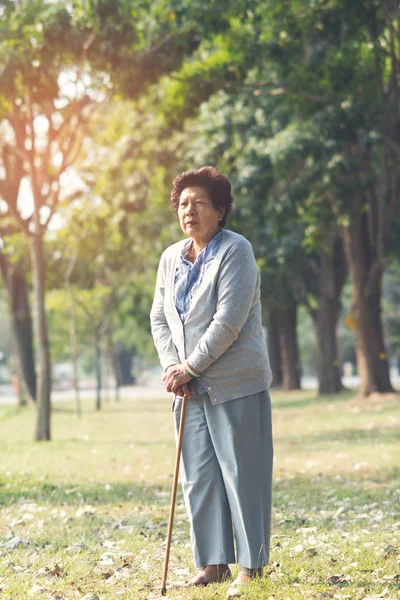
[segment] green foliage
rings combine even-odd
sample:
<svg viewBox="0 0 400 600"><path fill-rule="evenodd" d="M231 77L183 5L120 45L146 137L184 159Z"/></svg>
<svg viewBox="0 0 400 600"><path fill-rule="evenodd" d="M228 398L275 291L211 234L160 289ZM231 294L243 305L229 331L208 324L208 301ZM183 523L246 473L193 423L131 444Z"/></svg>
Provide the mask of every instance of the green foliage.
<svg viewBox="0 0 400 600"><path fill-rule="evenodd" d="M332 227L350 228L361 213L373 224L378 196L383 207L395 196L392 147L398 147L394 84L399 49L392 32L398 27L397 10L386 2L329 0L291 0L287 2L171 0L75 0L71 3L36 1L5 4L0 17L0 80L6 93L0 95L0 113L5 117L12 111L24 121L27 109L24 93L29 89L37 115L55 121L45 140L55 136L62 147L75 127L74 112L79 101L85 125L83 147L73 179L78 180L77 191L63 201L60 212L63 227L48 238L48 287L62 289L68 264L77 254L71 280L77 293L104 287L112 291L112 315L117 339L150 351L148 319L155 269L162 249L181 235L167 202L172 179L180 170L212 163L233 180L236 207L230 223L252 240L263 276L265 297L277 304L290 294L316 309L319 258ZM54 161L43 151L43 159L51 181L59 172ZM66 81L79 84L79 95L66 103ZM385 209L383 216L383 244L394 221ZM110 99L115 98L89 119L88 109ZM19 241L15 238L11 248L15 257ZM393 236L393 254L397 247Z"/></svg>
<svg viewBox="0 0 400 600"><path fill-rule="evenodd" d="M50 265L48 286L55 290L64 288L64 276L73 264L70 280L77 309L77 322L88 321L81 329L80 344L90 341L90 329L101 323L111 322L114 342L121 342L127 348L137 348L141 355L155 357L149 329L149 315L155 283L155 272L161 251L179 236L179 230L168 200L170 174L160 161L170 162L174 146L169 137L164 138L161 124L148 108L131 102L113 101L92 120L90 136L86 138L77 166L79 177L79 190L61 204L60 215L64 225L53 234L53 238L48 245ZM52 323L64 321L65 315L59 311ZM67 328L60 334L68 348Z"/></svg>
<svg viewBox="0 0 400 600"><path fill-rule="evenodd" d="M364 214L370 237L368 255L371 263L385 252L398 194L398 177L394 169L399 151L398 107L395 100L399 59L397 36L399 9L388 3L381 4L360 0L350 5L339 1L306 2L300 0L281 4L262 2L238 3L229 13L229 29L204 41L204 48L213 48L216 58L205 52L203 64L197 66L193 56L183 64L176 80L166 78L162 83L161 108L169 119L175 106L174 122L185 124L186 143L178 164L180 169L214 163L234 181L236 209L231 218L232 226L251 238L264 277L266 298L280 302L290 293L316 309L319 256L326 247L331 229L350 229ZM232 79L229 73L230 63L238 70ZM196 69L207 89L196 80Z"/></svg>

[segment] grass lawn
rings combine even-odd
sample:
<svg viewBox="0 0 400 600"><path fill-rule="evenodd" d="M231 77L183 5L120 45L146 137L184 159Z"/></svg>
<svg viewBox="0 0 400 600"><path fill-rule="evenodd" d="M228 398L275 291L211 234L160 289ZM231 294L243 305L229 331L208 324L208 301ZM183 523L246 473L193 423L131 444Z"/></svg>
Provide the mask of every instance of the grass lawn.
<svg viewBox="0 0 400 600"><path fill-rule="evenodd" d="M53 415L53 442L33 443L34 409L0 408L0 599L78 599L90 593L96 594L100 600L137 599L159 596L174 458L172 418L168 401L156 399L139 401L124 400L118 405L107 403L99 414L93 411L94 401L85 405L81 420L73 413L73 403L55 404ZM273 393L275 456L273 525L270 563L266 579L251 584L243 597L247 599L271 599L400 598L400 395L359 400L350 393L326 399L318 399L313 392ZM194 573L185 512L179 491L168 582L186 579ZM195 590L170 589L169 598L224 599L228 583Z"/></svg>

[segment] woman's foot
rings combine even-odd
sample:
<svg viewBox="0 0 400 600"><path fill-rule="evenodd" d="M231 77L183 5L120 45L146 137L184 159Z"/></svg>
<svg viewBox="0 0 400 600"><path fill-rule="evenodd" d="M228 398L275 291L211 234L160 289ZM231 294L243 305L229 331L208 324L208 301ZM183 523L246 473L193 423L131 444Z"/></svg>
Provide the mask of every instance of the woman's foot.
<svg viewBox="0 0 400 600"><path fill-rule="evenodd" d="M239 587L242 585L247 583L253 579L261 578L263 575L263 569L261 568L250 569L245 567L240 566L239 574L233 583L231 587Z"/></svg>
<svg viewBox="0 0 400 600"><path fill-rule="evenodd" d="M202 570L192 579L188 582L187 586L198 586L203 587L211 583L220 583L225 581L231 577L231 572L227 564L219 564L217 565L208 565L202 568Z"/></svg>
<svg viewBox="0 0 400 600"><path fill-rule="evenodd" d="M240 570L238 575L232 584L229 588L227 592L226 600L232 600L236 598L240 597L241 593L240 591L243 586L247 584L252 580L263 577L263 568L251 569L240 566Z"/></svg>

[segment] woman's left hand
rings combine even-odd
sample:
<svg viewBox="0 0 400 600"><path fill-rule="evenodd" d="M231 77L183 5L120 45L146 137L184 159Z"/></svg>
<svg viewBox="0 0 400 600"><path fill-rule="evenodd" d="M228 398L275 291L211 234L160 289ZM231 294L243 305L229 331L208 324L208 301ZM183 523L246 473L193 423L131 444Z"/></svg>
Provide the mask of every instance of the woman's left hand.
<svg viewBox="0 0 400 600"><path fill-rule="evenodd" d="M178 395L181 391L182 385L186 389L186 385L192 378L186 371L184 364L177 364L173 365L167 369L163 376L163 382L166 388L166 392L171 392Z"/></svg>

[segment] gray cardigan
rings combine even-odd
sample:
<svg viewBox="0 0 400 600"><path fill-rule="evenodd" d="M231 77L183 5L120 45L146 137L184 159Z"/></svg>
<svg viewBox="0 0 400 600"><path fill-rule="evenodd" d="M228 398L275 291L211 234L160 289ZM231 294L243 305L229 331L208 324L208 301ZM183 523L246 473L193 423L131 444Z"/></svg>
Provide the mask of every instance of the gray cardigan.
<svg viewBox="0 0 400 600"><path fill-rule="evenodd" d="M173 289L177 260L187 239L177 242L164 251L159 264L154 299L150 315L152 334L162 367L166 369L169 365L180 363L186 358L191 366L201 373L199 381L208 391L212 404L218 404L262 391L270 386L272 378L267 349L261 323L260 276L251 245L245 237L224 229L220 247L192 301L184 326L175 307Z"/></svg>

